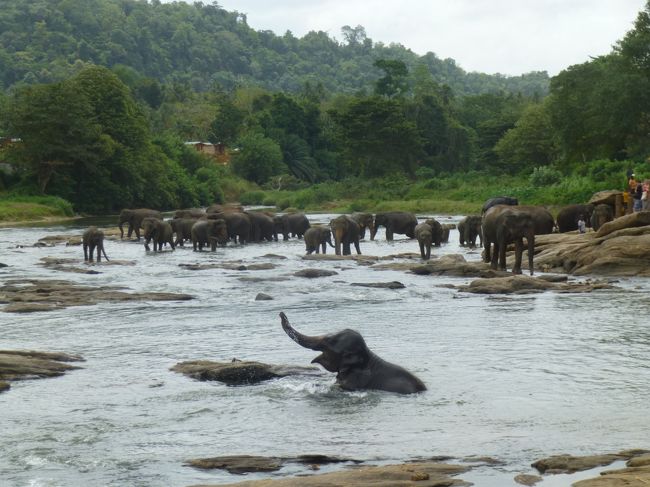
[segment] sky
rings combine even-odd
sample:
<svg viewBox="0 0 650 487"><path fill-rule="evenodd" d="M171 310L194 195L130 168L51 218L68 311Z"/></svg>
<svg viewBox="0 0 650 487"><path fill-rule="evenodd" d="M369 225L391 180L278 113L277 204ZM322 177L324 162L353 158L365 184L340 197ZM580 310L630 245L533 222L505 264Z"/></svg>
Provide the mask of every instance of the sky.
<svg viewBox="0 0 650 487"><path fill-rule="evenodd" d="M552 76L571 65L585 62L594 57L610 52L613 45L631 29L638 13L644 8L647 0L271 0L217 0L223 9L247 14L248 25L257 30L271 30L280 35L289 30L298 38L312 30L325 32L342 42L341 27L362 25L373 42L398 43L421 55L430 51L442 59L451 58L466 71L517 75L533 71L546 71Z"/></svg>

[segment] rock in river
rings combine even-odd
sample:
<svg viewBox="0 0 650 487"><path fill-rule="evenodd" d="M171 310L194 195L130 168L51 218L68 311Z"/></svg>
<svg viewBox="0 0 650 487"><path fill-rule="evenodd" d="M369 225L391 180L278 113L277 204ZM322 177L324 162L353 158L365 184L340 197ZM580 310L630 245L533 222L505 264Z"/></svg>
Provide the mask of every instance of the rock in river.
<svg viewBox="0 0 650 487"><path fill-rule="evenodd" d="M79 368L66 362L74 362L83 361L83 357L61 353L15 350L0 350L0 392L9 389L9 385L8 381L34 379L52 377L63 375L67 371Z"/></svg>
<svg viewBox="0 0 650 487"><path fill-rule="evenodd" d="M255 384L267 380L293 375L313 375L322 373L315 367L272 365L254 361L243 361L234 359L230 362L218 362L203 360L181 362L173 366L170 370L181 373L196 380L205 381L219 381L231 385Z"/></svg>

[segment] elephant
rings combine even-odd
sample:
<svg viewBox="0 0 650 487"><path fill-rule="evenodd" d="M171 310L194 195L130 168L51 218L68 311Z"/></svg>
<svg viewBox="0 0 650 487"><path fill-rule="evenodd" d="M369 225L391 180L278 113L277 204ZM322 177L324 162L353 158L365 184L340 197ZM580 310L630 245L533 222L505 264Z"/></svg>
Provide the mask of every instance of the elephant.
<svg viewBox="0 0 650 487"><path fill-rule="evenodd" d="M198 219L206 216L206 211L200 208L192 208L186 209L176 210L173 217L174 219L185 218Z"/></svg>
<svg viewBox="0 0 650 487"><path fill-rule="evenodd" d="M506 196L499 196L487 200L483 206L482 209L481 215L486 214L487 210L494 206L499 205L506 205L515 206L519 204L518 199Z"/></svg>
<svg viewBox="0 0 650 487"><path fill-rule="evenodd" d="M255 242L260 242L264 240L269 241L277 241L277 234L273 218L264 212L254 211L245 211L244 213L248 216L251 222L250 241Z"/></svg>
<svg viewBox="0 0 650 487"><path fill-rule="evenodd" d="M350 244L354 244L357 254L361 254L359 243L359 237L360 231L358 223L353 220L347 215L342 215L336 218L335 218L330 221L330 226L335 242L335 251L336 255L351 255L351 249ZM342 252L341 251L341 246L343 247Z"/></svg>
<svg viewBox="0 0 650 487"><path fill-rule="evenodd" d="M283 240L288 240L291 236L299 238L302 238L305 232L310 226L310 222L304 213L287 213L289 214L279 215L274 218L275 225L277 233L281 233L283 236Z"/></svg>
<svg viewBox="0 0 650 487"><path fill-rule="evenodd" d="M517 207L506 205L498 205L489 209L485 214L482 222L483 242L485 250L484 257L485 262L490 262L492 268L496 269L498 264L499 268L505 270L505 256L507 244L515 242L515 264L513 270L515 274L521 273L521 264L523 249L523 238L527 238L530 275L533 275L533 260L536 229L535 213L530 209L535 207ZM494 250L491 254L491 244L494 244Z"/></svg>
<svg viewBox="0 0 650 487"><path fill-rule="evenodd" d="M440 224L436 219L430 218L432 219L426 219L424 223L428 224L432 230L432 244L436 246L436 247L440 247L443 242L445 231L442 224Z"/></svg>
<svg viewBox="0 0 650 487"><path fill-rule="evenodd" d="M461 220L458 225L459 235L459 242L461 246L467 245L471 248L476 247L476 242L477 236L480 240L480 245L482 245L483 240L481 228L481 216L477 215L470 215Z"/></svg>
<svg viewBox="0 0 650 487"><path fill-rule="evenodd" d="M95 226L92 226L85 230L82 236L82 240L84 255L84 260L92 262L93 260L93 253L96 247L97 251L96 258L97 262L101 262L101 257L102 251L107 261L109 261L104 248L104 233Z"/></svg>
<svg viewBox="0 0 650 487"><path fill-rule="evenodd" d="M328 244L334 248L331 238L331 229L323 226L312 226L304 233L304 239L306 247L306 254L309 255L314 251L319 254L319 249L322 249L322 253L326 255L326 245Z"/></svg>
<svg viewBox="0 0 650 487"><path fill-rule="evenodd" d="M414 230L415 236L418 242L421 256L422 260L429 260L431 253L431 249L433 242L433 230L430 224L425 222L417 224Z"/></svg>
<svg viewBox="0 0 650 487"><path fill-rule="evenodd" d="M606 223L614 219L614 212L612 206L605 204L599 204L594 207L590 220L591 226L594 231L598 231L599 228Z"/></svg>
<svg viewBox="0 0 650 487"><path fill-rule="evenodd" d="M196 218L175 218L169 221L173 231L176 235L175 245L183 246L185 240L192 240L191 230L193 225L199 220Z"/></svg>
<svg viewBox="0 0 650 487"><path fill-rule="evenodd" d="M363 390L379 390L403 394L408 394L426 391L426 386L421 380L400 366L385 361L371 351L367 346L361 334L353 330L347 329L332 334L317 336L309 336L301 334L291 326L285 313L281 311L280 316L283 330L290 338L303 347L322 353L310 362L320 364L328 371L337 373L337 383L342 389L350 391Z"/></svg>
<svg viewBox="0 0 650 487"><path fill-rule="evenodd" d="M580 216L582 216L587 226L591 227L591 216L595 207L590 204L574 204L562 208L558 213L556 218L558 230L561 233L576 230L578 229L578 221Z"/></svg>
<svg viewBox="0 0 650 487"><path fill-rule="evenodd" d="M226 221L222 219L198 219L191 228L191 237L194 251L197 251L197 246L199 251L202 251L204 245L210 245L211 251L215 252L217 243L224 244L228 241L228 234Z"/></svg>
<svg viewBox="0 0 650 487"><path fill-rule="evenodd" d="M374 240L378 227L383 225L386 229L386 241L392 241L394 233L405 234L410 238L415 238L414 231L415 227L418 223L416 216L414 214L407 212L384 212L375 214L374 227L371 231L371 240Z"/></svg>
<svg viewBox="0 0 650 487"><path fill-rule="evenodd" d="M163 244L169 244L172 249L176 249L174 244L172 227L168 221L161 220L154 218L145 218L142 223L144 231L145 243L145 250L150 251L149 242L153 239L154 247L153 251L162 251Z"/></svg>
<svg viewBox="0 0 650 487"><path fill-rule="evenodd" d="M351 218L359 224L360 230L360 239L365 239L365 234L366 228L369 228L372 235L374 228L374 216L370 213L355 212L350 215L350 219Z"/></svg>
<svg viewBox="0 0 650 487"><path fill-rule="evenodd" d="M251 221L249 216L243 212L231 211L227 211L220 213L208 213L207 218L210 219L222 219L226 222L228 233L228 238L232 240L235 243L245 244L245 243L250 241L251 225Z"/></svg>
<svg viewBox="0 0 650 487"><path fill-rule="evenodd" d="M442 230L441 243L448 243L449 241L450 232L452 229L456 229L456 225L454 224L447 223L441 225Z"/></svg>
<svg viewBox="0 0 650 487"><path fill-rule="evenodd" d="M127 238L130 238L134 230L138 241L140 240L140 229L142 226L142 221L146 218L156 218L162 220L162 214L158 211L149 209L142 208L138 209L123 209L120 214L118 226L120 230L122 239L124 234L123 227L124 222L129 224L128 229Z"/></svg>

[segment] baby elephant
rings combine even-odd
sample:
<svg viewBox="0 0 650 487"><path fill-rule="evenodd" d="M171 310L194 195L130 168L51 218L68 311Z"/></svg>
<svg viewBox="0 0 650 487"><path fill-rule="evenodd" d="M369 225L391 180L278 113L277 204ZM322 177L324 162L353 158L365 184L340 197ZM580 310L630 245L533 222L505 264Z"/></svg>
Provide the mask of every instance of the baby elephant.
<svg viewBox="0 0 650 487"><path fill-rule="evenodd" d="M426 260L430 259L431 252L431 248L433 243L433 229L429 223L424 222L416 225L414 232L419 245L422 260Z"/></svg>
<svg viewBox="0 0 650 487"><path fill-rule="evenodd" d="M97 251L97 262L101 262L101 253L103 252L105 259L109 261L104 248L104 233L95 226L92 226L85 230L82 237L82 241L85 261L93 261L93 253L96 247Z"/></svg>
<svg viewBox="0 0 650 487"><path fill-rule="evenodd" d="M318 255L320 249L322 249L322 253L326 255L326 245L328 244L334 248L334 246L331 240L331 231L328 227L312 226L305 231L304 238L307 256L308 255L315 251Z"/></svg>
<svg viewBox="0 0 650 487"><path fill-rule="evenodd" d="M280 316L283 330L293 341L306 348L321 352L312 362L320 364L328 371L337 373L337 382L340 387L346 390L366 390L371 389L406 394L416 393L426 390L424 383L418 378L400 366L385 361L369 350L362 336L354 330L346 329L336 333L318 336L303 335L291 326L286 315L281 311Z"/></svg>
<svg viewBox="0 0 650 487"><path fill-rule="evenodd" d="M197 220L193 225L191 229L191 237L193 245L193 250L197 252L197 246L199 251L202 251L204 245L210 245L211 251L216 251L217 243L224 244L228 241L228 234L226 222L222 219L217 219L215 220Z"/></svg>

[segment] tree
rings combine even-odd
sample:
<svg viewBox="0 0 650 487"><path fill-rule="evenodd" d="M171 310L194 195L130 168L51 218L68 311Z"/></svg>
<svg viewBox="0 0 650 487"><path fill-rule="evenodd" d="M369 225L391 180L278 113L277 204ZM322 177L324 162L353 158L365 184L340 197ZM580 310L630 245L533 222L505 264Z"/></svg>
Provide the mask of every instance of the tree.
<svg viewBox="0 0 650 487"><path fill-rule="evenodd" d="M217 114L211 125L211 130L208 138L210 142L216 143L220 142L230 146L237 138L242 129L242 125L246 114L240 109L229 99L223 97L220 101Z"/></svg>
<svg viewBox="0 0 650 487"><path fill-rule="evenodd" d="M399 60L391 60L382 59L375 61L374 66L384 71L384 76L375 82L375 94L390 97L400 96L405 94L408 90L408 69L403 61Z"/></svg>
<svg viewBox="0 0 650 487"><path fill-rule="evenodd" d="M238 175L248 180L261 184L265 182L271 177L281 174L287 170L286 166L283 162L283 156L279 145L274 141L258 133L252 133L244 136L238 142L239 150L233 157L231 163L233 171Z"/></svg>
<svg viewBox="0 0 650 487"><path fill-rule="evenodd" d="M415 124L405 117L402 104L396 100L376 96L368 98L353 99L343 111L331 113L337 124L341 144L347 158L352 164L354 173L371 177L401 172L412 175L416 168L418 159L422 154L422 142Z"/></svg>

